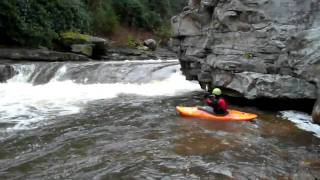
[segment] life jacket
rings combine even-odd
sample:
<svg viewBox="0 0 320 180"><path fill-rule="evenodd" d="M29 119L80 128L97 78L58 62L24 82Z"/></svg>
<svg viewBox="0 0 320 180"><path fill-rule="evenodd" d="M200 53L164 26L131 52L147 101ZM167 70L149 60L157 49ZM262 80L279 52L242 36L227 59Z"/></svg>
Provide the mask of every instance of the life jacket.
<svg viewBox="0 0 320 180"><path fill-rule="evenodd" d="M224 100L226 99L220 98L218 102L218 106L221 110L226 111L227 111L228 107L227 102Z"/></svg>
<svg viewBox="0 0 320 180"><path fill-rule="evenodd" d="M223 114L227 113L228 106L227 103L224 98L220 97L217 97L214 101L213 106L214 112L217 114Z"/></svg>

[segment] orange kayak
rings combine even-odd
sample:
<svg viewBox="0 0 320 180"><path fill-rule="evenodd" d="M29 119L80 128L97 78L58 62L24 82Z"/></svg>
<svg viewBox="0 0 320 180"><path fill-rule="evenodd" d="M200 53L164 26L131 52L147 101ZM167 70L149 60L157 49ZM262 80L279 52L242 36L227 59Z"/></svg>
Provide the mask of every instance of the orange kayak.
<svg viewBox="0 0 320 180"><path fill-rule="evenodd" d="M242 112L235 110L228 110L229 113L227 115L223 116L218 116L207 112L203 110L199 110L198 107L187 107L177 106L176 109L179 114L184 117L197 118L210 120L215 121L250 121L256 119L258 116L255 114L253 114Z"/></svg>

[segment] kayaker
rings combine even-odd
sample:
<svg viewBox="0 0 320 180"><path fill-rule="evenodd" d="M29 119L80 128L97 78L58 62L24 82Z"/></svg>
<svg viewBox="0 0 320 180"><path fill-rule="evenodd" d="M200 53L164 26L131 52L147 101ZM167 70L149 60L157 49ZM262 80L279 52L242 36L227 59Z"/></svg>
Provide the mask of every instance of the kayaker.
<svg viewBox="0 0 320 180"><path fill-rule="evenodd" d="M228 105L224 98L222 97L222 93L221 89L217 88L214 88L212 92L212 94L206 94L205 97L205 103L213 108L213 112L217 115L226 115L228 113L227 108L228 110Z"/></svg>

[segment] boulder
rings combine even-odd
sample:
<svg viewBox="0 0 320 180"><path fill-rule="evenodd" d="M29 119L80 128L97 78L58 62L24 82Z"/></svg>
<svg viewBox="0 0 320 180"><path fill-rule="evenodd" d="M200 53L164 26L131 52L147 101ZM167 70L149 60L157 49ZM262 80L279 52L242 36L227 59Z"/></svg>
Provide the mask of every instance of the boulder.
<svg viewBox="0 0 320 180"><path fill-rule="evenodd" d="M17 74L17 73L13 67L9 65L0 65L0 83L5 83L6 81L10 79Z"/></svg>
<svg viewBox="0 0 320 180"><path fill-rule="evenodd" d="M148 47L150 50L155 51L157 48L157 42L153 39L148 39L146 40L145 40L143 44L144 44L144 46Z"/></svg>
<svg viewBox="0 0 320 180"><path fill-rule="evenodd" d="M107 49L109 45L109 41L105 39L97 37L87 35L78 33L76 32L67 32L61 34L60 43L61 44L63 49L69 51L76 53L84 54L85 55L92 58L99 58L104 55L106 54L106 49Z"/></svg>

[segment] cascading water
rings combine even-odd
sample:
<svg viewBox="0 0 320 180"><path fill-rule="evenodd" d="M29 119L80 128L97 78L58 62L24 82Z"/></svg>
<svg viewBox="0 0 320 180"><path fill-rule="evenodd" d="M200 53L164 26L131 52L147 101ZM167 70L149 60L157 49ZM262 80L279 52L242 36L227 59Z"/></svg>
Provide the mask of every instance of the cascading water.
<svg viewBox="0 0 320 180"><path fill-rule="evenodd" d="M294 111L274 112L261 111L252 107L231 107L241 110L258 114L259 118L255 124L247 122L239 123L224 123L185 119L178 116L175 111L175 106L180 105L193 106L202 104L202 93L198 84L188 81L181 75L178 61L131 61L129 62L36 63L12 64L19 74L4 84L0 84L0 179L196 179L273 179L284 178L311 179L320 177L319 169L320 135L318 126L311 124L309 115ZM290 119L294 124L284 119Z"/></svg>
<svg viewBox="0 0 320 180"><path fill-rule="evenodd" d="M0 115L2 119L0 123L10 124L15 125L6 127L8 130L19 129L28 129L38 127L40 121L61 115L66 115L79 113L82 105L89 101L114 98L121 94L126 94L146 96L171 96L179 93L199 90L199 86L194 83L186 81L179 71L179 67L176 61L169 61L165 63L158 63L156 61L147 63L139 62L115 63L70 63L66 64L56 63L48 63L15 65L15 69L20 73L6 84L0 84L0 89L1 105Z"/></svg>

